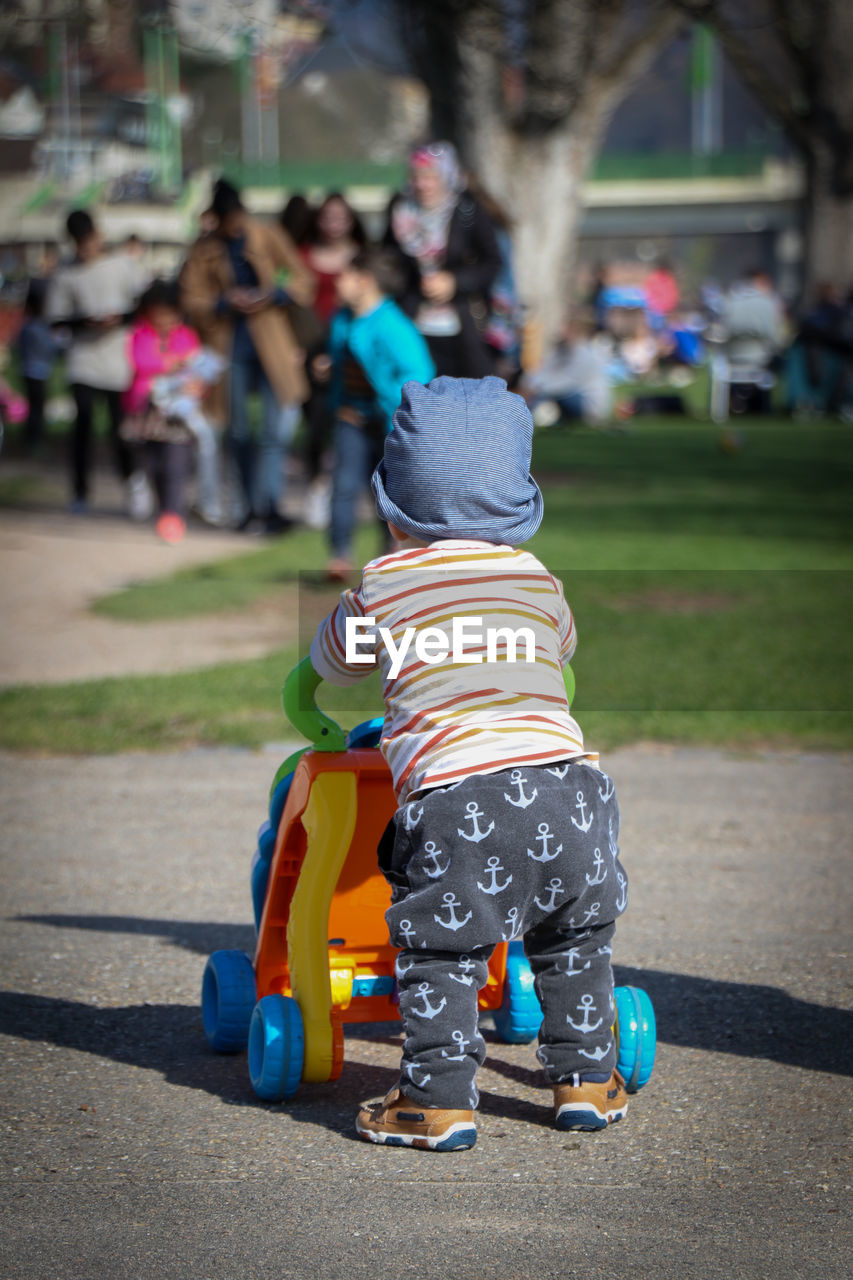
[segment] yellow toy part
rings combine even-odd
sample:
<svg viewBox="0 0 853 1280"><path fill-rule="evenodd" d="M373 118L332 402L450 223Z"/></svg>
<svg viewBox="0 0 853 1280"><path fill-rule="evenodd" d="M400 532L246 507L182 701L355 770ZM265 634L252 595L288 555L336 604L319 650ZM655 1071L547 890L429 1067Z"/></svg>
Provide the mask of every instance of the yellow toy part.
<svg viewBox="0 0 853 1280"><path fill-rule="evenodd" d="M348 770L321 773L314 780L302 819L307 836L307 846L299 878L291 901L287 932L287 946L292 993L299 1005L304 1022L305 1052L302 1078L307 1081L327 1081L332 1078L336 1059L329 966L328 931L330 905L355 829L357 805L356 776Z"/></svg>

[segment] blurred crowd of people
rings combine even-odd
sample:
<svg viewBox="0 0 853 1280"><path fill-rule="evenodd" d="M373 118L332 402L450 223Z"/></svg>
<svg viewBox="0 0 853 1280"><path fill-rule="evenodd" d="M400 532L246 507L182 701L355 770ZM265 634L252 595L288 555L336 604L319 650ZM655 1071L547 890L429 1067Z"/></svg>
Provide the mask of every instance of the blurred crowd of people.
<svg viewBox="0 0 853 1280"><path fill-rule="evenodd" d="M403 383L444 374L471 378L497 373L528 399L538 426L573 417L598 426L645 411L683 411L682 392L700 366L710 365L730 411L767 410L782 369L791 409L848 414L853 400L853 301L826 284L799 324L792 324L767 272L756 268L724 294L710 285L687 307L672 264L661 259L639 279L599 263L555 346L522 372L523 320L514 277L509 219L461 167L452 145L439 141L412 152L407 187L392 199L379 243L370 243L361 219L340 192L314 204L295 194L275 221L250 216L237 189L223 179L216 183L198 235L173 279L151 279L145 268L145 246L135 237L108 251L90 213L75 209L66 221L74 256L64 263L52 251L29 288L16 344L24 396L0 379L0 406L5 421L23 421L26 449L38 451L45 429L46 387L59 360L75 404L69 456L72 512L89 510L94 415L100 403L131 518L150 519L167 542L183 537L193 480L195 509L204 522L277 535L291 526L284 509L287 461L299 423L307 488L302 518L329 531L330 572L343 575L350 567L358 501L382 448Z"/></svg>
<svg viewBox="0 0 853 1280"><path fill-rule="evenodd" d="M702 369L710 370L710 407L715 416L751 412L788 411L801 416L827 413L847 417L853 413L853 291L844 299L835 285L820 285L814 305L806 308L799 320L790 314L764 267L749 268L726 292L707 282L691 306L685 305L677 276L669 261L660 260L641 282L618 280L618 271L603 263L594 267L583 304L575 307L556 346L524 383L538 425L548 425L560 419L579 418L597 426L643 413L685 413L684 392Z"/></svg>
<svg viewBox="0 0 853 1280"><path fill-rule="evenodd" d="M371 246L359 217L340 193L331 193L316 206L294 195L275 222L250 216L236 187L218 180L198 236L173 280L147 279L137 241L109 252L90 213L75 209L66 221L74 256L30 283L17 349L28 402L25 440L30 451L38 448L44 429L45 388L59 359L75 403L70 454L71 510L84 515L90 500L93 412L103 403L116 468L125 486L128 512L135 519L155 517L158 533L171 542L185 532L191 477L196 476L196 510L206 522L273 534L288 530L284 501L288 455L299 421L303 421L308 521L329 528L331 569L344 574L351 562L357 503L383 445L404 382L429 380L437 374L477 377L496 371L517 377L520 336L506 225L497 209L471 188L449 143L416 148L410 160L408 185L391 201L384 236Z"/></svg>

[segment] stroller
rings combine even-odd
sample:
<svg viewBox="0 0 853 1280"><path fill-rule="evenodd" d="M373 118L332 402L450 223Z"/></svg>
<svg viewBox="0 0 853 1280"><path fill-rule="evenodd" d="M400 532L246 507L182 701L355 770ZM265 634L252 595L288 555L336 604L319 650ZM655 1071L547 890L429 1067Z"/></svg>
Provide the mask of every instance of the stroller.
<svg viewBox="0 0 853 1280"><path fill-rule="evenodd" d="M396 949L389 943L384 914L390 904L390 889L377 866L376 850L381 834L397 808L390 772L378 748L383 719L368 720L346 733L317 707L314 696L321 681L306 658L293 669L283 689L283 706L289 721L313 744L289 756L275 773L270 792L268 818L261 826L250 875L257 939L254 958L235 950L217 950L207 960L202 983L202 1020L210 1048L223 1054L248 1050L249 1077L256 1095L271 1103L292 1097L302 1081L332 1081L341 1074L344 1058L344 1024L398 1020L395 972ZM499 1037L506 1043L525 1044L535 1039L543 1017L521 940L498 944L490 960L487 983L478 996L480 1012L491 1014ZM618 1067L632 1093L648 1082L654 1063L656 1036L654 1012L648 995L638 987L615 988ZM567 667L567 686L571 700L574 679Z"/></svg>

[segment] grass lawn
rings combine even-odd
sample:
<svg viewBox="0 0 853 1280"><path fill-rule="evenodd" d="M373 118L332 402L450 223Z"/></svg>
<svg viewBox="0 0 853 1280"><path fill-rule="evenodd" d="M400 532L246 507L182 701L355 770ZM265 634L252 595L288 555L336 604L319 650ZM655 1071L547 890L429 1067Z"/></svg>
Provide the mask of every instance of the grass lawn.
<svg viewBox="0 0 853 1280"><path fill-rule="evenodd" d="M833 422L798 424L780 419L738 421L740 447L722 448L719 428L681 419L640 419L622 434L558 428L536 434L533 467L545 494L547 517L531 547L563 580L579 626L576 712L590 744L606 747L640 738L724 744L748 749L755 746L848 747L853 743L853 680L850 661L853 464L853 428ZM264 658L185 674L15 689L0 693L0 745L33 750L105 751L213 743L255 744L292 735L280 711L279 689L299 653L295 646ZM328 599L316 583L325 552L322 536L306 531L233 559L134 587L98 603L98 611L127 620L182 617L245 607L261 597L280 599L283 617L300 611L303 645L310 635L309 619ZM379 683L373 678L355 692L325 689L320 699L325 708L348 725L380 710ZM363 529L358 549L365 560L378 549L375 529Z"/></svg>

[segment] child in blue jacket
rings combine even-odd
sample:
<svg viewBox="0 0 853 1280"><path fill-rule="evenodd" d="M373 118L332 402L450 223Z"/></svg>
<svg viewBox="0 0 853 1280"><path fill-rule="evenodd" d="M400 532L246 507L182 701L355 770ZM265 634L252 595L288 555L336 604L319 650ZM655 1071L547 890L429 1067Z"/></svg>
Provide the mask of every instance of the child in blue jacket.
<svg viewBox="0 0 853 1280"><path fill-rule="evenodd" d="M29 405L28 417L25 428L25 446L28 454L33 454L41 445L44 432L46 391L48 380L62 348L61 343L44 317L46 286L42 279L32 279L30 283L25 303L23 324L17 338L17 347Z"/></svg>
<svg viewBox="0 0 853 1280"><path fill-rule="evenodd" d="M330 577L345 577L352 568L352 540L356 519L356 502L383 454L385 436L392 430L392 417L399 404L402 386L409 381L427 384L436 374L426 341L402 310L386 295L383 285L386 258L377 250L361 250L339 276L337 287L342 307L332 319L329 352L335 455L332 493L330 534L332 557L328 567ZM322 356L314 372L322 372Z"/></svg>

